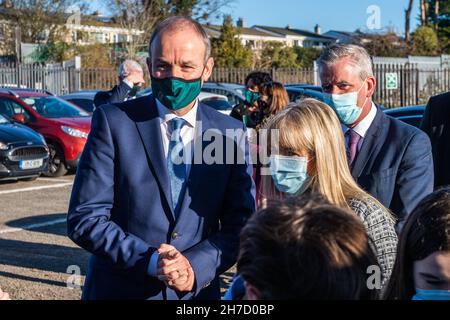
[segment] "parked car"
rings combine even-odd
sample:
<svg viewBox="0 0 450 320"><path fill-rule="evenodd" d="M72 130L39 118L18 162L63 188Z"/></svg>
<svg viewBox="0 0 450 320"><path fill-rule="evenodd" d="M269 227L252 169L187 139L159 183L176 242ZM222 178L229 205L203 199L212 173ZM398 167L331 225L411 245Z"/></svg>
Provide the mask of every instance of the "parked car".
<svg viewBox="0 0 450 320"><path fill-rule="evenodd" d="M416 127L420 127L422 120L426 107L425 105L420 105L416 106L409 106L391 109L384 109L385 114L393 117L406 123Z"/></svg>
<svg viewBox="0 0 450 320"><path fill-rule="evenodd" d="M300 84L286 84L285 87L288 88L300 88L304 89L313 90L319 92L323 92L323 90L321 86L317 86L308 84L304 84L298 83Z"/></svg>
<svg viewBox="0 0 450 320"><path fill-rule="evenodd" d="M244 94L245 86L237 84L207 82L203 85L202 90L203 91L217 94L222 95L227 97L230 104L234 106L240 103L244 102L245 98Z"/></svg>
<svg viewBox="0 0 450 320"><path fill-rule="evenodd" d="M61 98L72 103L81 108L87 112L91 114L95 111L94 99L95 95L100 91L98 90L85 90L83 91L79 91L69 94L61 96L59 97Z"/></svg>
<svg viewBox="0 0 450 320"><path fill-rule="evenodd" d="M70 103L62 99L47 93L30 89L0 89L0 114L1 114L15 121L26 125L44 136L48 146L50 155L49 164L49 170L45 175L52 177L56 177L64 175L68 170L76 168L90 130L91 122L91 118L89 113Z"/></svg>
<svg viewBox="0 0 450 320"><path fill-rule="evenodd" d="M48 172L49 151L43 136L31 129L23 125L14 122L0 114L0 180L22 180L31 181L36 179L43 173Z"/></svg>
<svg viewBox="0 0 450 320"><path fill-rule="evenodd" d="M230 115L233 107L226 96L202 91L199 96L199 101L209 106L226 115ZM141 97L151 95L152 91L151 87L145 89L138 92L137 97Z"/></svg>
<svg viewBox="0 0 450 320"><path fill-rule="evenodd" d="M316 89L305 88L298 86L286 86L286 90L288 94L289 98L291 102L296 102L302 99L307 98L313 98L322 101L324 101L322 91L314 90Z"/></svg>

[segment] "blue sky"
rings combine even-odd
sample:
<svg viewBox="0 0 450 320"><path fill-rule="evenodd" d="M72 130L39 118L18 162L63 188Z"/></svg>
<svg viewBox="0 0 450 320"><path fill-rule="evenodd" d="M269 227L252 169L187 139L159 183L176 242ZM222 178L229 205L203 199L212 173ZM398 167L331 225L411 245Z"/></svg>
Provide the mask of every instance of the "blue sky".
<svg viewBox="0 0 450 320"><path fill-rule="evenodd" d="M312 31L315 25L320 24L323 33L331 29L346 31L353 31L359 28L367 29L367 22L372 16L366 13L369 6L374 5L380 9L380 19L381 27L384 28L391 26L400 34L404 33L404 12L409 0L290 0L236 0L229 8L225 8L223 11L232 15L235 21L238 17L243 17L248 27L257 24L283 27L290 25L295 28L303 29ZM415 1L415 6L412 14L411 25L413 31L418 23L417 18L419 14L419 1ZM212 21L215 23L221 23L221 21Z"/></svg>

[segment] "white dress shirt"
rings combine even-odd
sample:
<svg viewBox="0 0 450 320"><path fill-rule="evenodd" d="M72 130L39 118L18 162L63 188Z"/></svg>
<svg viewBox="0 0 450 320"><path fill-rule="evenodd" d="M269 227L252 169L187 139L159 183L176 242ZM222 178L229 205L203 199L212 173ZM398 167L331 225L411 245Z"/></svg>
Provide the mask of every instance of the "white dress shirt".
<svg viewBox="0 0 450 320"><path fill-rule="evenodd" d="M192 165L192 160L194 149L194 142L196 131L196 125L198 105L198 99L194 106L186 115L179 117L186 121L186 125L183 126L180 133L185 150L184 155L184 162L186 165L187 176L189 176L190 169ZM168 158L169 146L171 136L171 132L169 124L170 121L178 116L173 113L167 108L156 98L156 105L158 110L160 121L161 133L164 150L164 155L167 161ZM159 254L156 250L151 257L147 270L149 275L156 277L157 273L157 265Z"/></svg>
<svg viewBox="0 0 450 320"><path fill-rule="evenodd" d="M194 150L194 142L196 131L196 127L198 104L197 100L194 106L187 114L179 118L185 119L186 123L182 128L180 133L181 137L184 147L184 164L186 165L187 175L189 177L190 168L192 163L192 159ZM161 132L162 139L164 150L164 154L167 161L168 155L169 145L172 133L170 129L170 121L178 116L173 113L166 107L156 98L156 104L158 111L160 120Z"/></svg>

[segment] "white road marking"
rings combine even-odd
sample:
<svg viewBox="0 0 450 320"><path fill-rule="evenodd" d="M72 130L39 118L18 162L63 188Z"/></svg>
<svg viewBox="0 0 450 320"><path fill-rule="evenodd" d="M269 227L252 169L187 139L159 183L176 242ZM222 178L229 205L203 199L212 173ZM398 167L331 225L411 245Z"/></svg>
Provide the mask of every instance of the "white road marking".
<svg viewBox="0 0 450 320"><path fill-rule="evenodd" d="M49 178L38 178L37 182L38 181L53 182L68 182L71 180L65 179Z"/></svg>
<svg viewBox="0 0 450 320"><path fill-rule="evenodd" d="M58 220L54 220L42 223L37 224L33 224L26 226L25 226L18 228L9 228L0 230L0 234L14 233L29 230L31 230L44 227L49 226L65 223L66 223L66 219L56 219Z"/></svg>
<svg viewBox="0 0 450 320"><path fill-rule="evenodd" d="M69 182L71 183L64 183L46 186L34 187L24 188L20 189L16 189L10 190L0 191L0 195L7 194L22 192L26 192L39 190L55 188L60 188L69 186L73 185L73 182Z"/></svg>

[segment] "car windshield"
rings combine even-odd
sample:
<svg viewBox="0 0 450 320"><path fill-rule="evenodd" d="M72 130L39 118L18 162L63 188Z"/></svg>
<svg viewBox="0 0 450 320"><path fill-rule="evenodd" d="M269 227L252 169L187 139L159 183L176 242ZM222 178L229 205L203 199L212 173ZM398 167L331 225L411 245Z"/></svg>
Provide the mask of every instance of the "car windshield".
<svg viewBox="0 0 450 320"><path fill-rule="evenodd" d="M10 121L2 115L0 115L0 124L5 124L10 123Z"/></svg>
<svg viewBox="0 0 450 320"><path fill-rule="evenodd" d="M84 111L68 102L56 97L52 96L45 96L43 97L21 97L22 101L24 102L36 111L37 113L46 118L63 118L86 117L90 117L89 113Z"/></svg>

